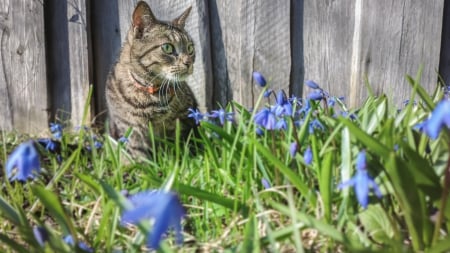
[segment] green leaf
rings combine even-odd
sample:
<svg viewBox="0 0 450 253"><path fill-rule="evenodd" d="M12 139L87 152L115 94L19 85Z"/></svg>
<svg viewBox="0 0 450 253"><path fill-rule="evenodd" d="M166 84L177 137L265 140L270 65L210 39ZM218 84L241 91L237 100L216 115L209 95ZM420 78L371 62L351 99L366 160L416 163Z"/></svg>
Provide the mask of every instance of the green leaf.
<svg viewBox="0 0 450 253"><path fill-rule="evenodd" d="M305 227L317 229L321 234L327 236L331 238L337 242L344 243L344 245L347 241L342 232L334 228L333 226L321 221L302 212L296 213L297 219L299 219L302 223L293 224L287 228L282 229L274 232L272 236L278 240L285 238L291 235L295 229L300 229L301 227ZM288 207L278 203L271 201L270 203L273 208L277 210L286 215L291 216L291 211ZM269 242L267 237L262 237L262 244L266 245Z"/></svg>
<svg viewBox="0 0 450 253"><path fill-rule="evenodd" d="M320 165L319 172L319 184L320 194L323 202L325 218L327 222L331 223L332 209L333 178L332 177L333 163L334 151L329 152L325 153Z"/></svg>
<svg viewBox="0 0 450 253"><path fill-rule="evenodd" d="M14 224L20 227L22 218L21 220L19 213L1 196L0 197L0 211L4 217L10 221Z"/></svg>
<svg viewBox="0 0 450 253"><path fill-rule="evenodd" d="M340 149L341 155L341 179L343 182L348 180L351 178L352 164L351 143L350 133L347 127L342 129L341 140L341 151ZM344 196L347 196L349 191L348 190L344 190Z"/></svg>
<svg viewBox="0 0 450 253"><path fill-rule="evenodd" d="M269 149L255 140L253 140L253 143L257 149L267 160L270 163L283 173L286 178L298 189L307 200L311 202L314 207L317 202L316 196L310 192L310 189L294 171L288 167L281 161L276 157L274 155Z"/></svg>
<svg viewBox="0 0 450 253"><path fill-rule="evenodd" d="M393 151L387 158L387 162L385 166L398 200L400 204L402 212L404 215L413 246L415 250L422 250L424 247L424 235L432 233L426 223L430 223L427 213L425 213L425 209L423 196L418 193L418 189L414 179L409 172L407 167L402 160L397 157Z"/></svg>
<svg viewBox="0 0 450 253"><path fill-rule="evenodd" d="M253 252L255 253L260 252L259 237L257 232L257 230L258 232L256 219L254 215L251 215L249 218L245 228L244 237L241 252Z"/></svg>
<svg viewBox="0 0 450 253"><path fill-rule="evenodd" d="M450 240L447 235L447 238L443 240L437 242L433 247L426 251L424 252L431 253L436 253L449 252L450 250Z"/></svg>
<svg viewBox="0 0 450 253"><path fill-rule="evenodd" d="M172 190L173 190L181 194L190 196L217 204L227 208L231 210L237 210L241 211L243 216L246 217L248 216L249 208L247 205L237 200L235 200L219 195L194 187L179 183L175 183ZM162 183L160 178L150 178L154 183L159 185Z"/></svg>
<svg viewBox="0 0 450 253"><path fill-rule="evenodd" d="M420 81L422 73L422 68L420 68L417 74L415 79L408 75L407 74L406 78L409 83L422 99L430 110L434 110L432 109L436 106L435 105L433 101L426 90L421 86Z"/></svg>
<svg viewBox="0 0 450 253"><path fill-rule="evenodd" d="M28 249L14 240L1 233L0 234L0 241L3 242L2 248L5 249L6 244L10 249L14 249L16 253L17 252L30 252Z"/></svg>
<svg viewBox="0 0 450 253"><path fill-rule="evenodd" d="M76 236L76 231L69 217L65 212L56 195L52 192L39 185L33 185L31 188L33 193L37 196L44 207L48 209L57 222L62 226L63 230L63 234L70 234Z"/></svg>
<svg viewBox="0 0 450 253"><path fill-rule="evenodd" d="M405 143L401 143L402 150L406 156L406 164L405 164L412 175L418 187L427 195L434 201L441 197L442 189L439 178L436 174L433 168L430 164L429 161L424 158L417 152L412 149Z"/></svg>
<svg viewBox="0 0 450 253"><path fill-rule="evenodd" d="M369 233L370 237L378 243L382 244L386 243L390 241L394 238L395 233L395 229L389 221L390 220L386 213L380 205L370 205L366 210L359 214L359 219L364 227L364 230Z"/></svg>
<svg viewBox="0 0 450 253"><path fill-rule="evenodd" d="M389 156L390 150L392 149L390 149L384 145L375 138L365 132L351 121L345 118L341 117L338 117L339 121L343 123L346 127L347 126L352 135L354 136L361 142L372 152L377 153L380 157L385 157Z"/></svg>
<svg viewBox="0 0 450 253"><path fill-rule="evenodd" d="M91 177L91 176L79 173L75 173L75 176L91 188L97 195L101 194L101 188L96 180Z"/></svg>

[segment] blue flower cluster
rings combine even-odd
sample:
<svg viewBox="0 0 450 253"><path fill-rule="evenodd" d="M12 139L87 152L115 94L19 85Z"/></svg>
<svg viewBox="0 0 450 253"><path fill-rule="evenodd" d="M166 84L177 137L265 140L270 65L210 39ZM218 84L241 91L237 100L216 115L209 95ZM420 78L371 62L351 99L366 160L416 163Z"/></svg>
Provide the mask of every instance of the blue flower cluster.
<svg viewBox="0 0 450 253"><path fill-rule="evenodd" d="M207 121L217 123L221 125L224 125L226 121L230 122L234 122L234 112L228 112L223 109L222 108L218 110L214 110L209 113L202 114L197 108L193 109L194 108L189 108L188 111L189 112L188 117L194 119L197 125L202 121Z"/></svg>
<svg viewBox="0 0 450 253"><path fill-rule="evenodd" d="M334 106L338 98L331 97L329 94L319 87L319 85L312 81L307 81L306 84L307 85L315 90L308 95L306 99L298 98L294 96L288 98L283 90L278 91L275 97L275 103L272 105L266 105L255 114L254 121L257 126L257 133L262 134L266 130L286 130L289 125L288 123L291 119L296 128L304 124L305 118L308 113L310 113L313 108L311 104L314 101L325 99L328 101L328 106ZM313 114L308 127L310 135L316 130L322 131L326 129L318 118L315 118ZM264 93L264 97L268 98L275 92L268 88ZM261 74L255 71L254 76L255 80L259 80L255 77L263 78ZM341 100L344 98L339 98Z"/></svg>

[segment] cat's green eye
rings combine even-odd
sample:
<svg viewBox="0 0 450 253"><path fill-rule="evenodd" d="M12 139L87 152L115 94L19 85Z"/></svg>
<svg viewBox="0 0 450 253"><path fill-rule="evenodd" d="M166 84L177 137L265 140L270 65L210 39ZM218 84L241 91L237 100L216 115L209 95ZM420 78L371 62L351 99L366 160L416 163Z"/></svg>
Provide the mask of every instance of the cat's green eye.
<svg viewBox="0 0 450 253"><path fill-rule="evenodd" d="M193 44L188 44L187 46L187 50L188 54L193 54L194 52L194 48Z"/></svg>
<svg viewBox="0 0 450 253"><path fill-rule="evenodd" d="M161 47L163 52L167 54L172 54L174 51L174 46L172 44L168 43L164 43Z"/></svg>

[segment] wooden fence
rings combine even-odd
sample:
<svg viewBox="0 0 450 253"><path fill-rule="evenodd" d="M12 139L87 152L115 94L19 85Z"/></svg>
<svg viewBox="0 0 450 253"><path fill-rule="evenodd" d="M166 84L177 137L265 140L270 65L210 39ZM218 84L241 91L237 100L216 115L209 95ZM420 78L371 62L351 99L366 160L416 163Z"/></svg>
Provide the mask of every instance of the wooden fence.
<svg viewBox="0 0 450 253"><path fill-rule="evenodd" d="M302 95L304 80L313 79L333 95L346 97L348 105L356 105L367 97L366 79L377 94L386 93L399 103L408 97L411 90L404 77L406 73L413 75L423 66L422 84L429 92L436 88L439 72L446 81L450 81L450 4L440 0L427 1L415 0L381 0L377 1L347 0L334 1L328 0L309 1L297 0L232 0L148 0L157 17L167 20L175 17L192 4L193 10L187 22L186 29L195 41L197 54L194 73L189 81L200 103L205 110L233 99L250 107L261 90L252 82L252 71L261 71L271 83L272 89L284 89L292 94ZM55 117L71 120L73 125L80 125L89 85L93 84L95 92L90 111L91 118L104 116L105 105L104 84L107 74L119 51L125 35L130 25L130 17L137 0L0 0L0 129L38 133L44 131Z"/></svg>

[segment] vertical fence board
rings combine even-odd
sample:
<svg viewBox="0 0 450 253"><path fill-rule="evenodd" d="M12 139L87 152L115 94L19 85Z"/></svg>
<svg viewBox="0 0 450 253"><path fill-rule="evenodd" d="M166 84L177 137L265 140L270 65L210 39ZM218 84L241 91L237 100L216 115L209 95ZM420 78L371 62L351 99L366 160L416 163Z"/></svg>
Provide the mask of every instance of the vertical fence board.
<svg viewBox="0 0 450 253"><path fill-rule="evenodd" d="M303 89L303 85L305 77L304 52L304 39L303 35L304 25L304 0L291 0L291 8L290 17L291 21L290 25L291 39L290 37L291 43L291 62L290 85L290 93L298 97L302 96Z"/></svg>
<svg viewBox="0 0 450 253"><path fill-rule="evenodd" d="M348 85L350 80L351 61L352 49L351 49L354 24L354 0L344 0L342 1L304 1L304 27L303 31L304 51L304 64L305 72L304 76L306 80L314 80L323 88L328 91L333 95L342 96L349 94L349 89ZM310 88L306 88L304 93L310 92Z"/></svg>
<svg viewBox="0 0 450 253"><path fill-rule="evenodd" d="M361 19L360 32L360 41L359 50L355 51L358 60L357 67L352 70L359 73L351 73L359 76L351 85L351 94L350 99L352 105L357 105L360 100L366 96L367 90L363 83L366 76L375 94L385 93L398 103L408 98L412 90L405 79L405 73L414 76L423 64L422 84L430 93L436 85L437 81L436 71L439 66L439 54L441 39L443 4L444 0L430 1L408 0L398 1L394 0L374 1L365 1L360 0L361 4L361 15L365 18Z"/></svg>
<svg viewBox="0 0 450 253"><path fill-rule="evenodd" d="M415 75L419 68L423 65L422 85L430 92L435 88L437 81L436 71L439 66L439 57L442 26L443 0L431 1L407 0L399 1L395 0L373 1L356 0L361 2L361 20L359 35L359 45L352 45L359 49L353 52L357 54L357 63L352 70L352 75L358 76L350 85L350 105L356 105L367 96L367 90L363 83L366 76L375 94L385 93L398 103L408 98L412 90L405 79L405 74Z"/></svg>
<svg viewBox="0 0 450 253"><path fill-rule="evenodd" d="M224 105L232 99L248 107L253 105L260 90L252 81L252 71L261 71L271 82L271 89L290 89L290 93L298 95L303 92L303 79L313 79L333 95L348 97L350 106L358 106L367 97L367 89L364 84L367 79L376 94L387 93L397 104L409 97L411 90L404 77L405 73L413 75L423 66L422 84L431 93L437 82L436 69L440 72L445 82L450 83L449 6L445 1L395 0L366 1L360 0L322 1L308 1L296 0L277 2L266 0L256 1L244 0L230 1L222 0L208 1L204 0L170 1L147 0L158 18L165 20L173 19L192 4L193 9L185 27L196 44L196 59L193 76L188 80L202 107L211 107L212 103ZM94 83L96 113L102 115L105 109L104 87L107 74L118 54L130 26L131 15L138 0L50 0L46 1L38 0L2 0L0 4L0 109L0 129L13 130L34 133L47 129L48 111L62 119L70 116L73 124L80 124L89 83Z"/></svg>
<svg viewBox="0 0 450 253"><path fill-rule="evenodd" d="M95 107L96 117L103 121L106 117L106 99L104 93L106 78L109 71L113 63L118 56L121 45L121 30L119 17L118 0L96 0L91 2L91 20L92 42L92 51L94 67L94 77L93 82L95 93ZM125 2L121 0L119 2Z"/></svg>
<svg viewBox="0 0 450 253"><path fill-rule="evenodd" d="M90 117L89 110L85 116L83 113L89 90L89 86L92 79L90 76L90 64L88 35L89 27L87 16L88 11L87 0L68 0L67 20L69 20L68 27L70 66L71 94L71 121L74 126L78 126L82 124L83 115L89 120Z"/></svg>
<svg viewBox="0 0 450 253"><path fill-rule="evenodd" d="M78 126L82 123L83 111L86 102L90 81L90 72L88 35L87 8L86 1L82 0L47 0L46 5L46 23L47 59L48 73L51 101L52 116L62 121L70 120L73 126Z"/></svg>
<svg viewBox="0 0 450 253"><path fill-rule="evenodd" d="M41 131L47 128L48 107L47 94L47 86L45 62L44 14L42 1L28 0L3 0L0 4L0 21L1 33L0 50L1 54L0 61L0 90L2 99L0 110L2 117L8 117L0 121L0 128L8 130L14 129L25 132L36 133Z"/></svg>
<svg viewBox="0 0 450 253"><path fill-rule="evenodd" d="M271 82L271 86L274 90L283 89L287 90L289 86L290 69L291 65L290 50L290 1L276 2L266 0L262 1L252 1L246 0L234 1L218 0L210 3L212 49L215 53L213 69L214 73L214 97L219 99L222 104L232 99L251 108L260 92L252 83L252 71L261 71Z"/></svg>

